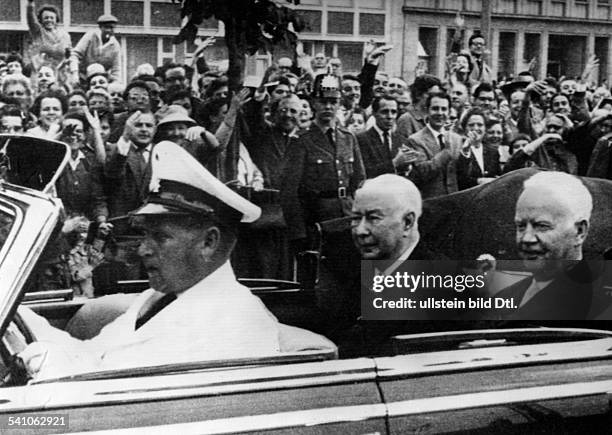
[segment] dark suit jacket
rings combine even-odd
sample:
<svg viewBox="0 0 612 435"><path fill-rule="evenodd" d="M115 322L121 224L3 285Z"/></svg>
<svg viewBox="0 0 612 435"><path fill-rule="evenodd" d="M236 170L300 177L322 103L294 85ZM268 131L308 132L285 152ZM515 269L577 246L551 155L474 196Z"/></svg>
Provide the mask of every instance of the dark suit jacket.
<svg viewBox="0 0 612 435"><path fill-rule="evenodd" d="M499 160L499 154L497 148L489 145L483 145L483 151L484 173L481 169L473 153L467 158L461 153L457 161L457 178L459 191L478 185L477 179L484 177L495 177L501 175L501 168Z"/></svg>
<svg viewBox="0 0 612 435"><path fill-rule="evenodd" d="M597 142L590 158L590 162L586 174L587 177L601 178L608 179L612 179L612 155L610 151L611 150L612 142L609 137L602 137Z"/></svg>
<svg viewBox="0 0 612 435"><path fill-rule="evenodd" d="M151 164L143 165L141 156L133 145L126 156L121 155L117 152L117 148L114 143L110 148L104 170L108 186L109 217L122 216L142 205L148 193L150 178L151 180Z"/></svg>
<svg viewBox="0 0 612 435"><path fill-rule="evenodd" d="M252 100L245 105L244 114L248 126L249 134L244 137L244 142L254 163L263 174L266 187L280 190L282 186L281 182L285 157L289 142L298 138L293 135L286 135L279 129L264 120L263 111L263 103Z"/></svg>
<svg viewBox="0 0 612 435"><path fill-rule="evenodd" d="M380 175L388 173L396 173L396 169L393 164L393 158L401 147L405 140L401 134L394 132L390 135L391 143L391 149L388 149L383 143L380 136L374 127L373 127L359 134L358 133L357 138L362 156L367 178L374 178Z"/></svg>
<svg viewBox="0 0 612 435"><path fill-rule="evenodd" d="M409 176L421 191L423 199L448 194L458 191L456 168L455 162L459 156L463 139L457 134L453 132L444 133L446 145L445 149L441 149L438 141L427 126L408 138L407 146L422 154L423 159L414 164Z"/></svg>
<svg viewBox="0 0 612 435"><path fill-rule="evenodd" d="M89 220L94 220L99 216L108 216L107 202L104 194L103 183L103 172L102 165L97 162L94 152L85 147L80 150L85 154L85 159L80 160L76 170L72 170L71 166L67 164L56 183L57 196L62 199L66 212L70 215L85 215Z"/></svg>
<svg viewBox="0 0 612 435"><path fill-rule="evenodd" d="M498 310L487 314L488 319L492 313L494 318L508 320L585 320L588 314L593 296L593 282L596 278L591 270L587 261L582 261L566 270L559 272L554 280L547 286L538 292L521 307L516 309ZM515 305L519 306L532 281L531 276L495 294L493 298L513 298Z"/></svg>

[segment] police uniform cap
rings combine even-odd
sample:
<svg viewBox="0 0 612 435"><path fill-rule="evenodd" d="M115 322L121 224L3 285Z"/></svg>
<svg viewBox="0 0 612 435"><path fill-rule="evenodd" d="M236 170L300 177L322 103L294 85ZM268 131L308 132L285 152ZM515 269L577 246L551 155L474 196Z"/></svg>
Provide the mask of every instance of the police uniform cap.
<svg viewBox="0 0 612 435"><path fill-rule="evenodd" d="M331 74L320 74L315 77L313 88L313 98L341 98L341 86L340 79L337 75Z"/></svg>
<svg viewBox="0 0 612 435"><path fill-rule="evenodd" d="M261 209L228 187L214 176L186 151L175 143L168 141L162 141L153 147L151 154L152 175L147 200L142 207L131 213L132 216L162 215L192 215L209 217L223 224L233 225L239 222L253 222L261 216Z"/></svg>

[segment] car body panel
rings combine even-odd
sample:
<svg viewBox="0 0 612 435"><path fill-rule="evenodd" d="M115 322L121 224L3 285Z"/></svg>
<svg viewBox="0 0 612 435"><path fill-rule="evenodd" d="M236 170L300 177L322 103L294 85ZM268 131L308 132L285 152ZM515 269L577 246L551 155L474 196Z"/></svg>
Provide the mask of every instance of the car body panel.
<svg viewBox="0 0 612 435"><path fill-rule="evenodd" d="M0 389L0 414L39 413L56 414L70 408L70 430L105 429L168 424L262 415L282 414L314 410L322 416L327 412L328 417L321 420L323 425L346 421L348 413L338 414L336 420L327 408L354 407L349 422L367 421L368 433L376 420L384 426L384 412L374 412L382 402L375 382L376 374L373 360L364 358L355 360L218 370L213 369L205 371L154 376L78 382L63 382L60 389L57 382ZM304 414L301 419L303 425L316 425L316 420Z"/></svg>

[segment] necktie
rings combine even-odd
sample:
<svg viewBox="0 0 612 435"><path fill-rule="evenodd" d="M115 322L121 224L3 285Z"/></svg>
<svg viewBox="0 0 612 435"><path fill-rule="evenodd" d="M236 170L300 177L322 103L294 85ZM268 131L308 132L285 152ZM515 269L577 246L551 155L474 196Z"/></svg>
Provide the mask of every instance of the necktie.
<svg viewBox="0 0 612 435"><path fill-rule="evenodd" d="M391 151L391 147L390 143L389 132L387 131L385 131L383 135L384 137L384 145L387 150Z"/></svg>
<svg viewBox="0 0 612 435"><path fill-rule="evenodd" d="M178 298L175 294L171 293L164 296L152 305L150 309L137 319L136 324L136 329L138 329L158 313L164 308L172 302Z"/></svg>
<svg viewBox="0 0 612 435"><path fill-rule="evenodd" d="M443 134L439 134L438 137L439 144L441 149L444 149L445 147L444 135Z"/></svg>
<svg viewBox="0 0 612 435"><path fill-rule="evenodd" d="M332 147L335 147L335 143L334 139L333 130L334 129L330 128L326 131L326 135L329 142Z"/></svg>

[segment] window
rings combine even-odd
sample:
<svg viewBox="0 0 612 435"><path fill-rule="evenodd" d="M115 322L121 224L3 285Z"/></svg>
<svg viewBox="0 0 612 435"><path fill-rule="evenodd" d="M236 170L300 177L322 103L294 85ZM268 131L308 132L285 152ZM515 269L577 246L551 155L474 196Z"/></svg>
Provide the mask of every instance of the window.
<svg viewBox="0 0 612 435"><path fill-rule="evenodd" d="M552 16L559 16L563 17L566 16L566 9L567 5L565 1L563 0L553 0L551 3L550 12Z"/></svg>
<svg viewBox="0 0 612 435"><path fill-rule="evenodd" d="M354 14L346 12L328 12L328 16L327 21L328 26L327 33L330 34L338 34L353 35L353 20Z"/></svg>
<svg viewBox="0 0 612 435"><path fill-rule="evenodd" d="M343 72L348 72L359 73L363 65L363 43L337 43L337 57L341 59Z"/></svg>
<svg viewBox="0 0 612 435"><path fill-rule="evenodd" d="M385 33L385 15L381 14L375 14L361 13L359 17L359 35L379 35L383 36Z"/></svg>
<svg viewBox="0 0 612 435"><path fill-rule="evenodd" d="M512 32L500 32L499 37L499 56L498 73L509 77L514 74L516 41L516 33Z"/></svg>
<svg viewBox="0 0 612 435"><path fill-rule="evenodd" d="M157 65L157 38L154 38L146 36L139 37L131 36L126 37L127 67L127 77L131 77L136 71L137 66L141 64L148 63L153 65Z"/></svg>
<svg viewBox="0 0 612 435"><path fill-rule="evenodd" d="M1 210L0 211L0 250L8 238L10 231L13 226L14 222L14 217L8 214Z"/></svg>
<svg viewBox="0 0 612 435"><path fill-rule="evenodd" d="M119 18L121 25L132 26L143 26L144 22L143 2L116 0L111 3L111 8L112 14Z"/></svg>
<svg viewBox="0 0 612 435"><path fill-rule="evenodd" d="M151 27L170 27L177 28L181 26L180 9L179 4L167 3L151 2Z"/></svg>
<svg viewBox="0 0 612 435"><path fill-rule="evenodd" d="M20 15L20 0L2 0L2 7L0 7L0 21L14 21L18 22L21 20Z"/></svg>
<svg viewBox="0 0 612 435"><path fill-rule="evenodd" d="M104 2L99 1L93 2L86 0L71 0L71 23L76 25L83 24L97 24L98 17L104 13ZM117 18L121 21L120 17Z"/></svg>
<svg viewBox="0 0 612 435"><path fill-rule="evenodd" d="M543 11L542 5L542 1L540 0L527 0L524 6L524 13L530 15L542 15Z"/></svg>
<svg viewBox="0 0 612 435"><path fill-rule="evenodd" d="M384 9L385 7L385 0L358 0L357 3L360 8L369 9Z"/></svg>
<svg viewBox="0 0 612 435"><path fill-rule="evenodd" d="M306 33L321 33L322 14L320 11L304 10L299 10L299 15L304 19L306 23L306 27L304 31Z"/></svg>
<svg viewBox="0 0 612 435"><path fill-rule="evenodd" d="M329 6L348 7L352 7L353 5L353 0L327 0L326 3Z"/></svg>

